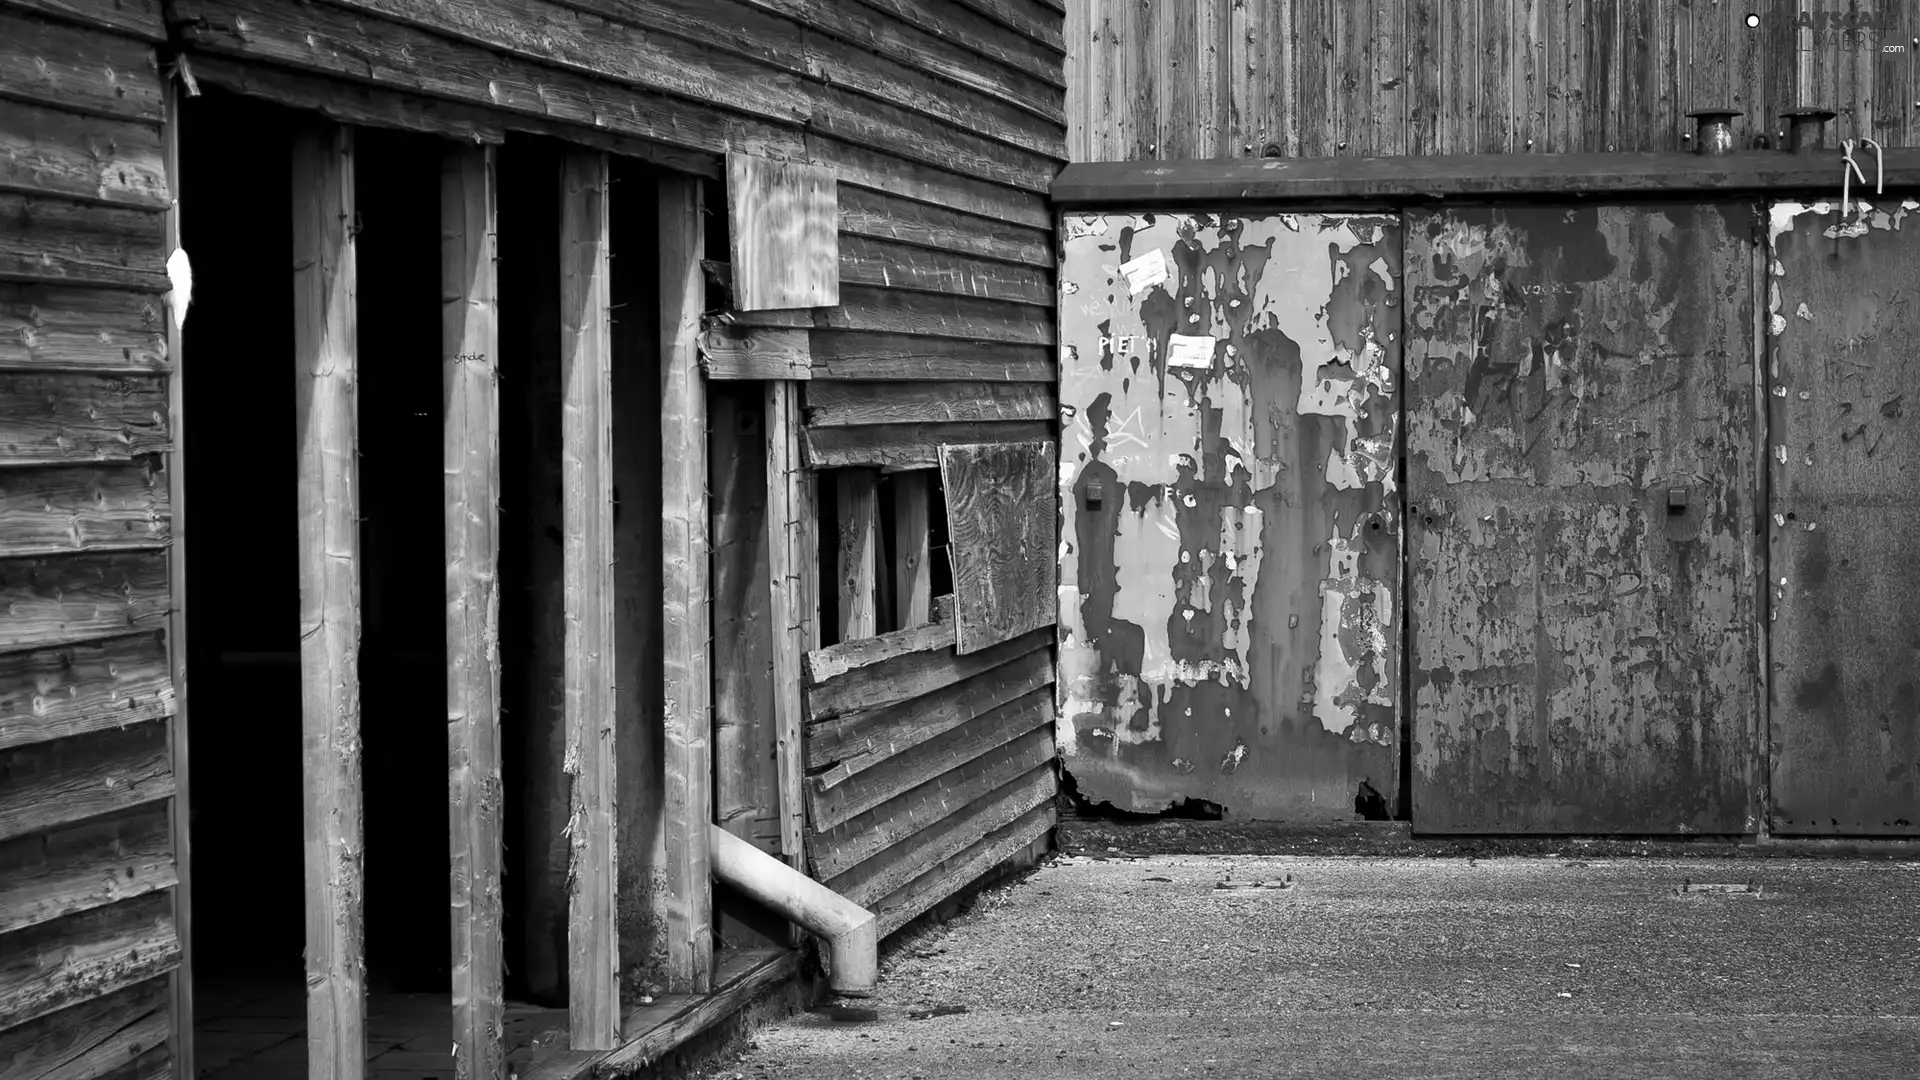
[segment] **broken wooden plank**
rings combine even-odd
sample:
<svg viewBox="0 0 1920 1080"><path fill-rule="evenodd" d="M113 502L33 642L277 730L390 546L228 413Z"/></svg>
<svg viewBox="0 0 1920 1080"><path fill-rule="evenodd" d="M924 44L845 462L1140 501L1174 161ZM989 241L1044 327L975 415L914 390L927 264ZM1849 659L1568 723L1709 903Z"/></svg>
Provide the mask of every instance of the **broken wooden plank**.
<svg viewBox="0 0 1920 1080"><path fill-rule="evenodd" d="M1039 727L1050 721L1051 696L1044 688L990 710L960 726L932 738L830 788L813 779L809 784L810 819L816 829L829 829Z"/></svg>
<svg viewBox="0 0 1920 1080"><path fill-rule="evenodd" d="M0 1033L0 1080L70 1080L104 1078L127 1080L125 1067L157 1048L165 1050L174 1024L169 1007L168 979L161 975L104 995L80 1002Z"/></svg>
<svg viewBox="0 0 1920 1080"><path fill-rule="evenodd" d="M727 190L733 302L742 311L829 306L839 303L840 243L837 227L836 175L831 168L729 153Z"/></svg>
<svg viewBox="0 0 1920 1080"><path fill-rule="evenodd" d="M929 618L920 624L874 636L828 646L805 654L802 664L807 686L819 686L850 671L912 653L950 649L953 643L951 624L953 597L947 593L932 603Z"/></svg>
<svg viewBox="0 0 1920 1080"><path fill-rule="evenodd" d="M612 376L608 159L598 152L571 151L562 156L560 226L563 531L566 769L570 777L568 950L570 1041L572 1050L609 1050L619 1041L619 963L615 908L614 804L615 800L614 685L616 665L614 629L612 495Z"/></svg>
<svg viewBox="0 0 1920 1080"><path fill-rule="evenodd" d="M858 904L867 905L889 895L944 860L957 855L987 835L1012 823L1026 812L1055 798L1058 783L1052 766L1050 732L1040 728L1017 741L1021 748L1014 758L1022 763L1044 753L1044 759L1012 782L916 831L904 821L889 820L882 830L891 847L827 882L830 888ZM929 792L925 799L944 812L955 804ZM912 801L913 792L900 801Z"/></svg>
<svg viewBox="0 0 1920 1080"><path fill-rule="evenodd" d="M991 422L1050 421L1058 414L1058 407L1053 386L1042 383L967 382L909 382L905 383L821 381L806 388L808 425L822 427Z"/></svg>
<svg viewBox="0 0 1920 1080"><path fill-rule="evenodd" d="M162 82L152 47L147 43L35 17L14 9L0 10L0 93L13 101L49 105L78 112L157 124L163 119Z"/></svg>
<svg viewBox="0 0 1920 1080"><path fill-rule="evenodd" d="M63 370L98 374L160 374L168 370L167 326L160 296L147 292L7 283L0 283L0 371L28 371L46 374ZM0 146L0 161L8 160L4 145Z"/></svg>
<svg viewBox="0 0 1920 1080"><path fill-rule="evenodd" d="M55 742L18 746L0 753L0 840L36 833L98 815L112 813L170 797L175 789L165 723L145 722L127 728L101 731Z"/></svg>
<svg viewBox="0 0 1920 1080"><path fill-rule="evenodd" d="M0 114L0 187L25 194L73 198L137 209L160 210L168 204L169 194L159 127L150 122L106 119L76 114L48 105L10 103Z"/></svg>
<svg viewBox="0 0 1920 1080"><path fill-rule="evenodd" d="M812 688L807 695L808 717L810 724L854 712L882 708L922 696L1051 645L1054 636L1044 628L965 656L948 649L908 653L866 666L851 669Z"/></svg>
<svg viewBox="0 0 1920 1080"><path fill-rule="evenodd" d="M664 576L665 766L667 979L669 992L703 994L710 990L712 970L712 892L707 830L711 815L709 597L708 474L705 391L698 368L697 339L703 300L704 219L700 183L670 176L659 181L658 224L661 301L663 570Z"/></svg>
<svg viewBox="0 0 1920 1080"><path fill-rule="evenodd" d="M811 586L818 557L811 526L814 510L806 494L808 476L799 456L799 394L793 381L769 382L765 394L768 509L765 516L768 552L769 621L772 634L771 681L781 855L796 869L804 868L804 804L803 739L801 735L803 660L817 615L813 607Z"/></svg>
<svg viewBox="0 0 1920 1080"><path fill-rule="evenodd" d="M842 643L872 637L877 633L876 588L878 538L878 509L877 476L872 470L849 468L835 474L838 535L836 577L838 592L838 617L837 640Z"/></svg>
<svg viewBox="0 0 1920 1080"><path fill-rule="evenodd" d="M0 372L0 465L27 465L101 461L128 461L137 455L164 452L171 447L166 380L159 376L111 376L75 373Z"/></svg>
<svg viewBox="0 0 1920 1080"><path fill-rule="evenodd" d="M1054 681L1052 654L1048 649L1037 649L994 668L980 672L948 688L887 707L845 715L807 727L808 767L825 770L817 774L814 782L827 789L910 748Z"/></svg>
<svg viewBox="0 0 1920 1080"><path fill-rule="evenodd" d="M949 445L942 448L941 471L946 500L955 593L959 600L956 616L956 652L967 654L1055 622L1057 602L1056 577L1057 480L1054 446L1048 441L1021 445Z"/></svg>
<svg viewBox="0 0 1920 1080"><path fill-rule="evenodd" d="M6 933L177 885L176 862L172 848L168 806L152 801L116 815L97 817L18 837L0 845L0 933Z"/></svg>
<svg viewBox="0 0 1920 1080"><path fill-rule="evenodd" d="M900 334L815 329L810 336L809 347L813 379L826 380L1053 383L1058 376L1053 352L1047 347L920 337Z"/></svg>
<svg viewBox="0 0 1920 1080"><path fill-rule="evenodd" d="M956 894L1052 831L1058 815L1050 801L1033 808L1012 823L989 834L870 907L875 912L882 937L889 935L914 918Z"/></svg>
<svg viewBox="0 0 1920 1080"><path fill-rule="evenodd" d="M892 424L840 427L806 427L803 432L808 464L817 470L863 466L901 470L939 467L944 446L989 443L1026 443L1052 438L1052 422L1035 420L1000 423L972 422L945 424ZM825 385L816 379L814 385Z"/></svg>
<svg viewBox="0 0 1920 1080"><path fill-rule="evenodd" d="M503 814L499 639L500 479L498 293L494 148L486 144L448 148L441 164L441 253L444 510L447 603L446 628L452 946L451 963L452 1036L457 1073L475 1080L503 1080L504 975L501 818Z"/></svg>
<svg viewBox="0 0 1920 1080"><path fill-rule="evenodd" d="M51 648L0 655L0 749L80 735L169 716L173 713L175 697L165 648L158 634L148 632L102 640L65 644Z"/></svg>
<svg viewBox="0 0 1920 1080"><path fill-rule="evenodd" d="M179 964L181 955L172 917L172 896L166 892L158 892L94 909L0 936L0 1031L90 999L98 998L168 972Z"/></svg>
<svg viewBox="0 0 1920 1080"><path fill-rule="evenodd" d="M0 607L8 616L0 622L0 649L32 648L159 629L164 625L170 602L167 555L164 551L148 550L135 552L87 554L0 560Z"/></svg>
<svg viewBox="0 0 1920 1080"><path fill-rule="evenodd" d="M355 1080L365 1074L365 975L359 661L360 637L358 441L356 407L357 334L353 141L351 128L318 124L296 130L292 139L294 295L294 341L298 430L298 564L305 843L307 1035L309 1076Z"/></svg>
<svg viewBox="0 0 1920 1080"><path fill-rule="evenodd" d="M1048 765L1055 757L1051 735L1041 726L875 807L854 816L836 826L816 832L811 838L814 874L826 882L878 856L956 811Z"/></svg>
<svg viewBox="0 0 1920 1080"><path fill-rule="evenodd" d="M171 497L167 476L157 470L155 458L145 463L99 467L60 467L27 471L0 470L0 558L82 551L139 550L165 546L172 538Z"/></svg>
<svg viewBox="0 0 1920 1080"><path fill-rule="evenodd" d="M702 369L711 380L805 380L811 377L808 331L795 329L757 328L716 324L707 328L699 338L699 350Z"/></svg>

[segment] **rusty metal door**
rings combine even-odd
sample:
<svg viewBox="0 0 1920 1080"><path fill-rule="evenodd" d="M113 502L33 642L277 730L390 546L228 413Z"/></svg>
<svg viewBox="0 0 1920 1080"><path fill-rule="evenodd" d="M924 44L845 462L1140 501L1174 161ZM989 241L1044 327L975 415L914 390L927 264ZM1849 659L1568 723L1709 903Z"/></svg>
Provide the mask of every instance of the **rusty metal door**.
<svg viewBox="0 0 1920 1080"><path fill-rule="evenodd" d="M1771 828L1786 835L1920 835L1920 532L1920 246L1920 204L1909 198L1857 203L1843 219L1837 203L1772 207L1770 306L1772 409L1770 564L1772 601Z"/></svg>
<svg viewBox="0 0 1920 1080"><path fill-rule="evenodd" d="M1754 307L1755 208L1740 205L1460 208L1414 213L1407 218L1407 472L1413 712L1413 816L1419 832L1743 833L1753 827L1751 784L1758 676Z"/></svg>
<svg viewBox="0 0 1920 1080"><path fill-rule="evenodd" d="M1229 817L1351 819L1359 807L1383 810L1396 793L1400 550L1396 463L1400 250L1398 219L1327 215L1069 214L1062 220L1062 402L1059 747L1082 795L1133 811L1156 811L1190 799L1218 804Z"/></svg>

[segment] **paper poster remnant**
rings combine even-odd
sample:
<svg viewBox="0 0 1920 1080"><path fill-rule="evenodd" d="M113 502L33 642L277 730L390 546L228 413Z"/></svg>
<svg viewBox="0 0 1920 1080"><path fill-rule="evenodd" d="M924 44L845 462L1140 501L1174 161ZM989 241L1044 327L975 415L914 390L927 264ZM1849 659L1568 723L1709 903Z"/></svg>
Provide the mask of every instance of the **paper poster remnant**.
<svg viewBox="0 0 1920 1080"><path fill-rule="evenodd" d="M1138 293L1166 281L1168 277L1167 265L1164 252L1156 248L1121 265L1120 269L1126 280L1130 293Z"/></svg>
<svg viewBox="0 0 1920 1080"><path fill-rule="evenodd" d="M1171 367L1208 368L1212 366L1215 350L1215 339L1210 336L1194 336L1174 334L1170 336L1167 364Z"/></svg>

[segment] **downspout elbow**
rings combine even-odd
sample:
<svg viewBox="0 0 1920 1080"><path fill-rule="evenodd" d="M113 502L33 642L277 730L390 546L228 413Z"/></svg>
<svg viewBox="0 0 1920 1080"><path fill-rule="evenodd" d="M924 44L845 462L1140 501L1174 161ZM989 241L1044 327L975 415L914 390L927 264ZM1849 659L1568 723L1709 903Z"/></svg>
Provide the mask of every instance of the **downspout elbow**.
<svg viewBox="0 0 1920 1080"><path fill-rule="evenodd" d="M711 863L715 877L807 930L828 940L832 991L849 996L867 996L877 985L877 920L874 914L716 825L709 825Z"/></svg>

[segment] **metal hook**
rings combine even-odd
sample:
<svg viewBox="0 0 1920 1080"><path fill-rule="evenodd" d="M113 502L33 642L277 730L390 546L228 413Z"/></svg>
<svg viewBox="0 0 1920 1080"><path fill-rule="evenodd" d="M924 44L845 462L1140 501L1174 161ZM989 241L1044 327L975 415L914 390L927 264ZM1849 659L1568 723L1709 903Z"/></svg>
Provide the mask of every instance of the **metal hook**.
<svg viewBox="0 0 1920 1080"><path fill-rule="evenodd" d="M1862 137L1861 143L1874 147L1876 155L1876 196L1883 194L1883 178L1884 174L1883 155L1883 146L1872 138Z"/></svg>
<svg viewBox="0 0 1920 1080"><path fill-rule="evenodd" d="M1850 181L1857 175L1864 186L1864 175L1853 158L1853 151L1856 144L1852 139L1842 140L1843 156L1843 188L1841 212L1843 221L1847 217L1850 201Z"/></svg>

